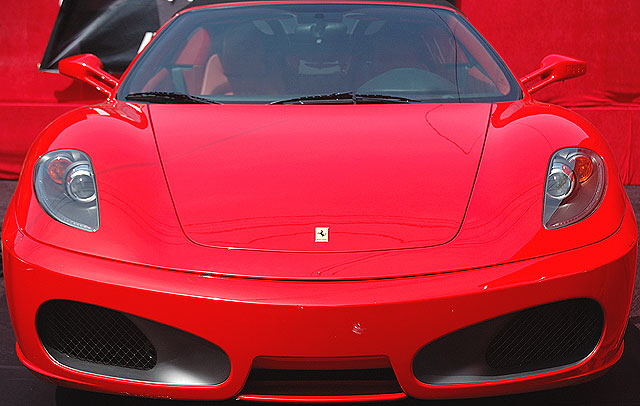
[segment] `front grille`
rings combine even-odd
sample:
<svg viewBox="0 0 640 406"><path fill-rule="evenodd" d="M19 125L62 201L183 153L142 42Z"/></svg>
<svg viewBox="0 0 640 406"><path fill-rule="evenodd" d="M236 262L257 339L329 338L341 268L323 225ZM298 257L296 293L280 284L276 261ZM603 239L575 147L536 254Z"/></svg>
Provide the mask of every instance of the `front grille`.
<svg viewBox="0 0 640 406"><path fill-rule="evenodd" d="M489 366L496 369L507 369L527 367L531 365L564 364L578 361L586 356L594 349L600 338L603 325L603 317L601 308L596 302L586 299L578 299L549 304L525 310L519 313L504 326L488 346L486 354L486 361Z"/></svg>
<svg viewBox="0 0 640 406"><path fill-rule="evenodd" d="M44 346L50 354L59 353L78 360L112 366L145 371L154 368L157 362L156 349L140 329L123 314L109 309L87 304L63 300L53 300L42 305L37 314L37 331Z"/></svg>
<svg viewBox="0 0 640 406"><path fill-rule="evenodd" d="M243 394L275 395L288 396L341 396L374 395L403 393L391 368L376 368L374 369L327 370L290 370L268 369L253 369L243 390Z"/></svg>

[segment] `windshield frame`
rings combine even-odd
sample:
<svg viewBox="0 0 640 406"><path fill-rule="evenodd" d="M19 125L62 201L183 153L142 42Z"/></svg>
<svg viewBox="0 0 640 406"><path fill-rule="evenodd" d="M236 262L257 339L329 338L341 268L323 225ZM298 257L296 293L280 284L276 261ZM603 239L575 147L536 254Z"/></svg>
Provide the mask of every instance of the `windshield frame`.
<svg viewBox="0 0 640 406"><path fill-rule="evenodd" d="M293 1L272 1L260 3L230 3L218 5L208 5L187 9L179 13L162 28L151 42L134 61L123 77L122 82L117 90L116 99L126 101L127 94L136 93L130 90L133 80L154 56L156 48L166 46L164 43L180 25L183 20L196 13L210 13L216 10L238 9L243 10L249 10L253 8L271 8L275 12L278 8L290 6L303 7L315 5L322 6L367 8L372 7L403 7L423 10L427 9L435 13L442 13L452 18L468 32L496 66L505 80L509 87L509 91L505 94L474 98L474 97L439 99L426 99L419 101L426 103L490 103L520 100L523 96L522 88L520 83L497 52L464 16L452 9L435 5L400 3L393 3L369 1L363 2L335 2L329 3L311 1L307 2ZM263 97L236 97L231 100L216 98L210 98L213 104L268 104L289 98L313 96L315 94L279 94L267 100ZM361 93L353 89L335 89L334 93L346 92ZM455 34L451 32L457 47L463 47ZM189 94L195 96L209 98L203 95ZM142 103L154 103L150 101Z"/></svg>

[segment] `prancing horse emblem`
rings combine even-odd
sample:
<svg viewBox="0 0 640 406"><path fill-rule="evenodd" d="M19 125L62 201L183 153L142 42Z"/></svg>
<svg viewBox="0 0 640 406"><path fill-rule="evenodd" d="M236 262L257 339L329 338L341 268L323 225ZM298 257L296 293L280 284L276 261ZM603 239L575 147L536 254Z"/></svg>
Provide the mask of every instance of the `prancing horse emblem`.
<svg viewBox="0 0 640 406"><path fill-rule="evenodd" d="M329 242L329 228L327 227L316 227L315 230L315 242Z"/></svg>

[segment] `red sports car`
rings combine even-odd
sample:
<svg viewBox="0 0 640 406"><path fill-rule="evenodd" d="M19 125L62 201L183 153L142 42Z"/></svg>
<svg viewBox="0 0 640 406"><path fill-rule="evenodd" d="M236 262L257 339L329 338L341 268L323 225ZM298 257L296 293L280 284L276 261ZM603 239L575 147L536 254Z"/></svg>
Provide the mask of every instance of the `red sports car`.
<svg viewBox="0 0 640 406"><path fill-rule="evenodd" d="M162 398L282 401L356 401L487 396L544 389L581 382L606 370L620 358L633 288L637 250L637 226L609 147L588 121L565 109L533 101L531 93L553 82L584 74L584 62L554 54L544 59L541 68L519 81L460 13L445 3L421 4L365 1L284 1L210 5L184 10L163 27L119 80L105 72L96 56L83 55L60 61L60 72L89 82L108 96L104 103L75 110L52 123L33 144L2 228L6 290L21 361L30 369L55 383L92 390Z"/></svg>

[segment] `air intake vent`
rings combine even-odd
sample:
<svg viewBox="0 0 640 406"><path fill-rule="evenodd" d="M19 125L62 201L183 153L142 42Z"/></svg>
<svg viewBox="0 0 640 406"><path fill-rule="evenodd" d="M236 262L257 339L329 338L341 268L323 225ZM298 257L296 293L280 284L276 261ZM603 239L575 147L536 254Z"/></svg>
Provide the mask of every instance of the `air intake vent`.
<svg viewBox="0 0 640 406"><path fill-rule="evenodd" d="M487 348L486 357L487 364L491 367L497 369L516 369L533 365L538 366L565 364L577 361L585 357L594 349L599 340L602 331L603 315L600 307L595 301L585 299L560 302L541 306L520 312L503 327Z"/></svg>
<svg viewBox="0 0 640 406"><path fill-rule="evenodd" d="M596 348L602 333L604 322L604 316L601 306L594 300L581 298L556 302L527 309L485 321L456 331L428 344L419 351L414 359L413 370L416 377L423 383L444 385L487 382L527 375L564 368L582 361Z"/></svg>
<svg viewBox="0 0 640 406"><path fill-rule="evenodd" d="M156 350L146 336L122 313L96 306L76 302L60 300L48 301L40 307L37 317L37 329L44 347L51 353L59 353L75 359L105 365L146 371L154 368L157 362Z"/></svg>

